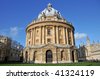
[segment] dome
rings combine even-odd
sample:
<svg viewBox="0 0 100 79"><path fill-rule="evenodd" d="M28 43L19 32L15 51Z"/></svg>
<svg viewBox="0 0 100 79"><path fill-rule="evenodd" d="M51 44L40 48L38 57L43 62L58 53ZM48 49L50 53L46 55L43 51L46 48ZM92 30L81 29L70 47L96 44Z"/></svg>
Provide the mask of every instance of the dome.
<svg viewBox="0 0 100 79"><path fill-rule="evenodd" d="M51 4L50 3L46 6L48 7L46 8L38 15L38 19L39 19L44 16L46 17L51 16L55 16L60 19L64 19L63 18L60 13L60 12L53 8Z"/></svg>

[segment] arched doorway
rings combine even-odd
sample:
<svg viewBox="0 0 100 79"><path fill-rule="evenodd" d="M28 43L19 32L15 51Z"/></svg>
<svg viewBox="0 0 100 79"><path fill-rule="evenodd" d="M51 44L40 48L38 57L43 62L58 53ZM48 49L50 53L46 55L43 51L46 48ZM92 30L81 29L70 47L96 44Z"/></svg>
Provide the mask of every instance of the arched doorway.
<svg viewBox="0 0 100 79"><path fill-rule="evenodd" d="M8 62L8 56L5 57L5 62Z"/></svg>
<svg viewBox="0 0 100 79"><path fill-rule="evenodd" d="M36 52L38 51L34 51L33 56L33 61L35 64L36 56Z"/></svg>
<svg viewBox="0 0 100 79"><path fill-rule="evenodd" d="M73 63L75 58L74 57L74 51L72 51L72 61Z"/></svg>
<svg viewBox="0 0 100 79"><path fill-rule="evenodd" d="M64 56L64 51L62 49L61 54L61 62L63 60Z"/></svg>
<svg viewBox="0 0 100 79"><path fill-rule="evenodd" d="M46 63L52 63L52 51L51 50L47 50L46 53Z"/></svg>
<svg viewBox="0 0 100 79"><path fill-rule="evenodd" d="M26 63L28 60L28 52L26 50L25 55Z"/></svg>

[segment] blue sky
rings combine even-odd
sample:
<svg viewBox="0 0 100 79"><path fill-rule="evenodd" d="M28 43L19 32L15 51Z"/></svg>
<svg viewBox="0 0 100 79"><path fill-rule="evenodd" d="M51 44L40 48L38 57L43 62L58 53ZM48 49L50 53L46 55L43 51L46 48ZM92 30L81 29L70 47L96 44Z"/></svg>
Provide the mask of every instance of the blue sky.
<svg viewBox="0 0 100 79"><path fill-rule="evenodd" d="M66 20L70 22L74 25L75 29L76 44L77 46L81 43L86 41L86 36L88 35L91 41L96 41L97 43L98 39L100 42L100 0L0 0L0 34L5 35L10 37L14 40L18 41L19 42L23 45L25 46L25 31L26 27L30 22L36 18L37 18L38 14L46 7L48 3L51 3L55 9L57 9Z"/></svg>

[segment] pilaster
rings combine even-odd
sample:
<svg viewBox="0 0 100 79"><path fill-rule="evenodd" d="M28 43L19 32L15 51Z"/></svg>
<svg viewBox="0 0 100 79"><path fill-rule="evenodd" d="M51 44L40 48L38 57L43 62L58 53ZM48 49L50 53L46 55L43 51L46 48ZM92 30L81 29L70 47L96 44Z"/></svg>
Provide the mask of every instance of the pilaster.
<svg viewBox="0 0 100 79"><path fill-rule="evenodd" d="M74 45L74 42L73 31L71 31L71 35L72 45Z"/></svg>
<svg viewBox="0 0 100 79"><path fill-rule="evenodd" d="M45 34L44 30L44 26L42 26L42 44L44 44L44 39L45 41L44 36L44 32Z"/></svg>
<svg viewBox="0 0 100 79"><path fill-rule="evenodd" d="M53 43L55 43L55 35L56 37L55 32L55 26L53 26Z"/></svg>
<svg viewBox="0 0 100 79"><path fill-rule="evenodd" d="M31 40L30 45L32 45L33 41L33 30L31 28Z"/></svg>
<svg viewBox="0 0 100 79"><path fill-rule="evenodd" d="M35 30L33 28L33 41L32 39L33 43L34 46L34 40L35 36L34 38L35 34L34 30L35 32Z"/></svg>
<svg viewBox="0 0 100 79"><path fill-rule="evenodd" d="M56 43L59 44L59 39L58 30L58 26L56 26Z"/></svg>
<svg viewBox="0 0 100 79"><path fill-rule="evenodd" d="M66 42L65 37L65 28L63 26L63 43L66 44L66 43L65 40Z"/></svg>
<svg viewBox="0 0 100 79"><path fill-rule="evenodd" d="M68 29L66 27L66 39L67 45L69 45L68 36L69 38L68 33Z"/></svg>

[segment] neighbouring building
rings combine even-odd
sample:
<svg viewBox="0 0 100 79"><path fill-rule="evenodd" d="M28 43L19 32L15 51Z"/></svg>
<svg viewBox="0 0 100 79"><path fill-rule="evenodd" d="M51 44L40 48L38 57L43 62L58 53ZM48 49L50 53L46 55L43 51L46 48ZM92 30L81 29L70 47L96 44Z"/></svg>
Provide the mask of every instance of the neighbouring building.
<svg viewBox="0 0 100 79"><path fill-rule="evenodd" d="M0 36L0 62L4 62L15 61L20 61L22 59L23 47L23 46L19 44L19 43L12 40L11 39L11 38L1 35Z"/></svg>
<svg viewBox="0 0 100 79"><path fill-rule="evenodd" d="M26 46L24 50L23 56L24 60L23 62L32 63L69 63L76 62L78 61L77 54L77 50L75 46L74 34L74 30L75 30L72 24L70 23L61 16L60 12L53 8L51 4L49 3L45 9L39 14L37 19L32 21L27 27L26 30Z"/></svg>
<svg viewBox="0 0 100 79"><path fill-rule="evenodd" d="M9 56L9 61L22 61L23 53L23 46L19 43L16 41L12 41L11 44L11 48Z"/></svg>
<svg viewBox="0 0 100 79"><path fill-rule="evenodd" d="M79 50L78 58L79 56L79 61L100 61L100 43L99 42L95 43L94 41L91 45L89 37L87 37L87 44L85 45L80 45L78 52Z"/></svg>
<svg viewBox="0 0 100 79"><path fill-rule="evenodd" d="M7 37L0 35L0 62L2 62L6 61L7 62L8 61L8 57L10 52L11 44L11 39Z"/></svg>

